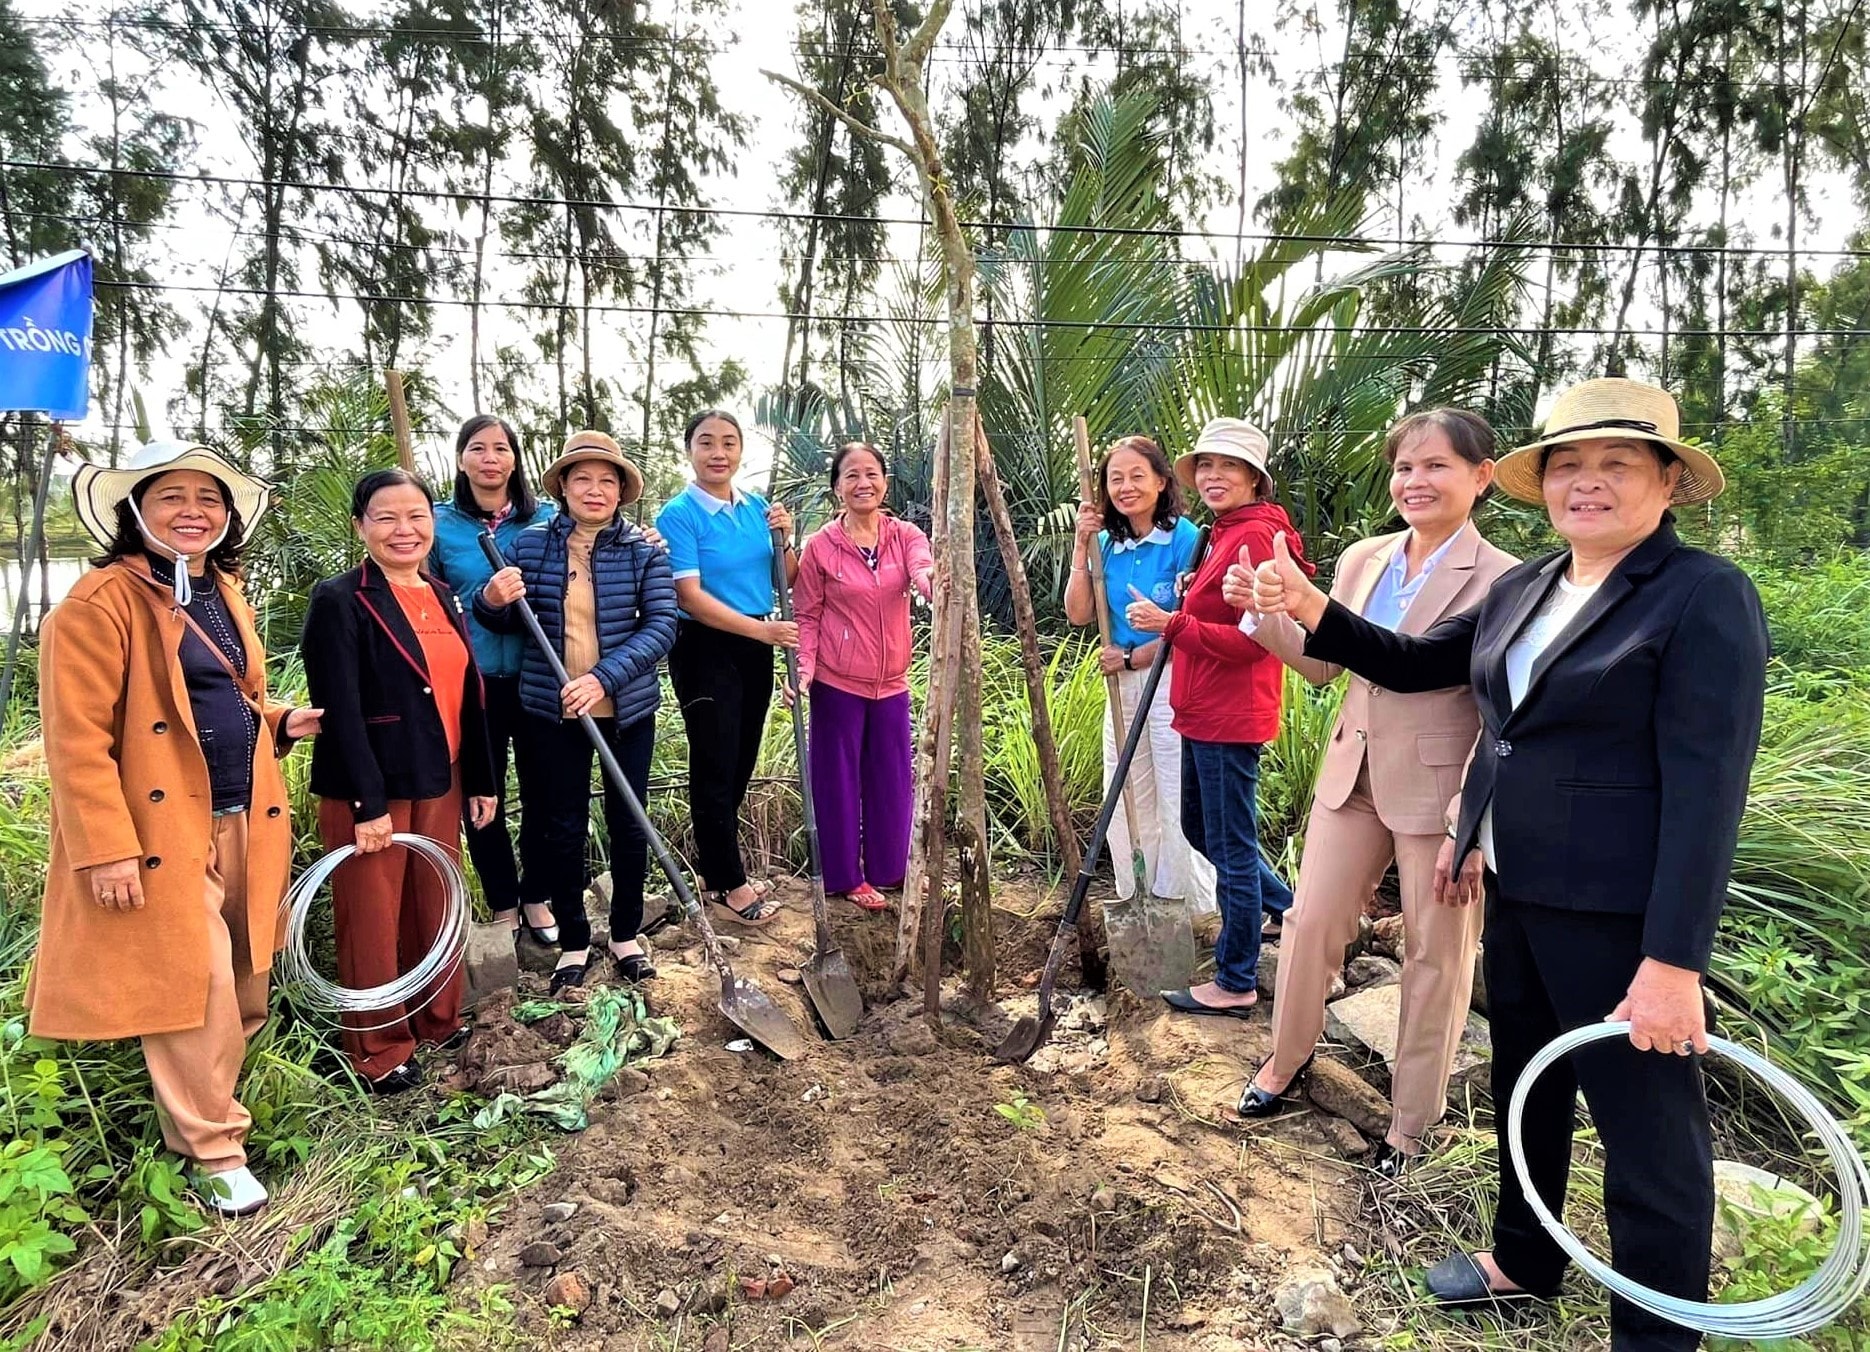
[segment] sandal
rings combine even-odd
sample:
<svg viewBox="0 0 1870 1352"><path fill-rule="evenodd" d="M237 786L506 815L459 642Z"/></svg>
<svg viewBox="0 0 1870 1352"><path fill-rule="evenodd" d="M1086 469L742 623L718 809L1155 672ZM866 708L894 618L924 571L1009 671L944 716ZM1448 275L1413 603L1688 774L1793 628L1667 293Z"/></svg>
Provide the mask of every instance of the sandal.
<svg viewBox="0 0 1870 1352"><path fill-rule="evenodd" d="M744 910L736 908L727 901L732 889L708 894L707 903L718 918L726 922L757 928L769 924L778 917L783 905L773 896L770 884L754 884L755 898L752 904Z"/></svg>
<svg viewBox="0 0 1870 1352"><path fill-rule="evenodd" d="M846 898L859 908L867 912L881 912L887 908L887 900L883 894L866 882L857 888L845 894Z"/></svg>

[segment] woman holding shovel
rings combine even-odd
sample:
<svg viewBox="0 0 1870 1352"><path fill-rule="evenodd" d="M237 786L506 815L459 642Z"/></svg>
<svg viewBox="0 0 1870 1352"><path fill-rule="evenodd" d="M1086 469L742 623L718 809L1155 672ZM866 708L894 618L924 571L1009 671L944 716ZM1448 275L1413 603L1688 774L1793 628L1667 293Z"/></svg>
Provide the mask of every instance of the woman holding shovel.
<svg viewBox="0 0 1870 1352"><path fill-rule="evenodd" d="M1182 737L1182 826L1192 846L1215 865L1222 926L1215 947L1215 978L1189 989L1163 991L1163 1000L1179 1012L1246 1019L1258 1001L1257 976L1263 913L1284 914L1292 894L1264 860L1258 837L1257 786L1261 748L1279 734L1284 671L1272 654L1238 630L1239 613L1221 595L1226 567L1245 550L1254 558L1271 558L1274 537L1284 533L1297 548L1298 533L1272 494L1268 440L1259 427L1235 418L1216 418L1205 424L1193 449L1174 464L1178 481L1197 492L1214 516L1209 553L1187 587L1181 608L1172 613L1146 596L1130 596L1125 614L1131 628L1169 641L1177 658L1170 695L1174 728Z"/></svg>
<svg viewBox="0 0 1870 1352"><path fill-rule="evenodd" d="M1115 682L1122 708L1106 707L1103 729L1104 784L1107 790L1122 733L1129 725L1161 637L1130 626L1128 604L1142 596L1166 611L1175 608L1177 579L1191 567L1199 531L1183 513L1181 494L1168 460L1153 439L1130 435L1110 445L1096 471L1097 501L1080 504L1070 574L1063 599L1068 620L1080 626L1098 622L1090 559L1095 549L1101 560L1108 637L1099 650L1100 671ZM1135 877L1121 863L1135 847L1143 851L1151 892L1160 897L1186 899L1196 911L1214 910L1214 866L1190 849L1181 827L1181 738L1175 731L1169 698L1162 695L1151 703L1145 737L1139 742L1129 778L1140 840L1131 842L1125 815L1113 818L1108 839L1117 893L1127 901L1135 894Z"/></svg>
<svg viewBox="0 0 1870 1352"><path fill-rule="evenodd" d="M797 624L772 618L774 531L789 539L793 524L788 509L735 487L743 450L741 426L731 413L710 408L691 417L683 435L695 481L662 508L655 524L667 543L680 612L670 663L671 680L682 711L689 747L689 796L699 872L711 907L720 918L754 927L772 922L781 907L769 883L749 881L738 842L739 813L756 764L774 686L774 648L797 646ZM787 544L785 562L789 582L797 576L797 559Z"/></svg>
<svg viewBox="0 0 1870 1352"><path fill-rule="evenodd" d="M560 933L561 954L550 984L552 993L584 983L592 934L584 903L592 746L577 718L588 711L596 721L639 801L645 799L660 696L659 665L676 638L676 593L667 557L620 513L643 492L643 476L606 433L582 430L568 439L562 455L545 471L541 485L561 506L560 514L516 536L503 552L512 565L492 575L476 599L476 612L495 631L518 627L512 603L526 595L572 680L561 686L537 646L524 650L519 681L525 726L516 741L522 805L521 851L526 886L550 902ZM605 815L611 858L609 955L624 980L638 983L656 974L639 942L648 857L647 839L615 787L605 782Z"/></svg>
<svg viewBox="0 0 1870 1352"><path fill-rule="evenodd" d="M799 682L810 698L810 771L814 798L841 807L820 820L820 839L826 891L841 893L863 910L880 911L887 905L878 887L899 888L905 875L911 827L911 720L907 672L911 655L910 599L912 590L927 599L932 586L934 559L923 531L883 512L889 477L881 453L870 443L849 442L835 452L829 473L842 513L806 541L792 598L799 632Z"/></svg>

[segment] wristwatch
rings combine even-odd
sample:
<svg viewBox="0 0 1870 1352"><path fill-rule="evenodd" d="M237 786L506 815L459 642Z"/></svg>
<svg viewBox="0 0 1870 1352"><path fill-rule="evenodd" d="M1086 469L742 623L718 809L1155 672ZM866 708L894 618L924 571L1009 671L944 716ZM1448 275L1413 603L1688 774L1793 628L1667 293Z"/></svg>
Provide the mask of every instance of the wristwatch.
<svg viewBox="0 0 1870 1352"><path fill-rule="evenodd" d="M1125 645L1124 650L1123 663L1125 670L1133 671L1135 669L1133 665L1134 645Z"/></svg>

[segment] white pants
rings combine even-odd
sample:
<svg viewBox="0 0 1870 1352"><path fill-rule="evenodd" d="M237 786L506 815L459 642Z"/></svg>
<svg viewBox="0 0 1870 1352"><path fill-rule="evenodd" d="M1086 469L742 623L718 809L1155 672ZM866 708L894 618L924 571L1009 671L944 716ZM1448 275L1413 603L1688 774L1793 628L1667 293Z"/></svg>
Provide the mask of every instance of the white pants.
<svg viewBox="0 0 1870 1352"><path fill-rule="evenodd" d="M1168 699L1172 660L1166 665L1128 774L1128 783L1153 894L1163 897L1185 899L1194 913L1210 913L1216 910L1216 874L1211 863L1189 847L1180 827L1181 771L1181 739L1172 727L1172 712ZM1123 707L1120 727L1114 727L1107 703L1103 729L1103 782L1107 793L1122 737L1126 735L1148 676L1144 670L1117 672L1118 688ZM1120 801L1109 830L1107 848L1119 897L1129 899L1135 891L1127 813Z"/></svg>

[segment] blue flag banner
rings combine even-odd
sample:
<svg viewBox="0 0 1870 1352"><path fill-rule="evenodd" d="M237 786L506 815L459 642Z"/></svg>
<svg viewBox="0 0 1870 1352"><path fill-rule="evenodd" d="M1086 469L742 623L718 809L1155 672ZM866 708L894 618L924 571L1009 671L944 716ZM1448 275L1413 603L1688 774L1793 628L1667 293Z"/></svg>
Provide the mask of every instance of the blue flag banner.
<svg viewBox="0 0 1870 1352"><path fill-rule="evenodd" d="M88 252L76 250L45 259L0 276L0 410L42 412L57 421L78 421L87 416L93 309L93 261Z"/></svg>

